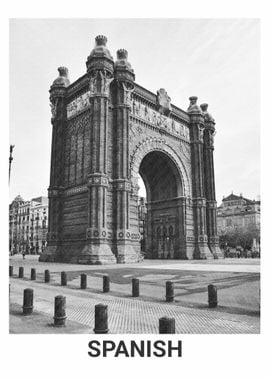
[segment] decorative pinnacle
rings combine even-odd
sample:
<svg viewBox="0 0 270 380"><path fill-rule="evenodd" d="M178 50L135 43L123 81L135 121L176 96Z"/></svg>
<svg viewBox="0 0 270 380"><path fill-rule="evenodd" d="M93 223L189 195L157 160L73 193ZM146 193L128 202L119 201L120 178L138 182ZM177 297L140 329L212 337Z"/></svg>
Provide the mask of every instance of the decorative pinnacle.
<svg viewBox="0 0 270 380"><path fill-rule="evenodd" d="M207 112L208 106L208 104L206 103L204 103L200 105L200 109L201 108L203 112Z"/></svg>
<svg viewBox="0 0 270 380"><path fill-rule="evenodd" d="M126 59L128 58L128 54L127 50L123 49L119 49L118 51L117 49L117 59Z"/></svg>
<svg viewBox="0 0 270 380"><path fill-rule="evenodd" d="M189 99L192 104L196 104L198 97L196 96L192 96L190 97L189 98Z"/></svg>
<svg viewBox="0 0 270 380"><path fill-rule="evenodd" d="M190 104L188 108L187 112L192 113L201 113L201 110L197 104L197 101L198 97L196 96L191 96L190 98L189 96Z"/></svg>
<svg viewBox="0 0 270 380"><path fill-rule="evenodd" d="M66 67L62 67L62 66L57 69L59 73L59 76L66 77L68 78L68 69Z"/></svg>
<svg viewBox="0 0 270 380"><path fill-rule="evenodd" d="M97 47L98 46L106 46L107 41L107 37L103 35L97 35L95 39Z"/></svg>
<svg viewBox="0 0 270 380"><path fill-rule="evenodd" d="M200 105L200 107L203 113L204 113L204 117L206 121L208 121L215 122L213 117L212 116L208 111L208 104L206 103L204 103Z"/></svg>

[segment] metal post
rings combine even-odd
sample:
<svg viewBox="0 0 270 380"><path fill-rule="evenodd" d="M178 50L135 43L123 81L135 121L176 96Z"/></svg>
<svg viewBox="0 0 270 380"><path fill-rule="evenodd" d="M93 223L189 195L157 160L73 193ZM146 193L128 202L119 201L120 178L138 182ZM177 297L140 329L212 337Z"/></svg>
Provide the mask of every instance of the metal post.
<svg viewBox="0 0 270 380"><path fill-rule="evenodd" d="M57 327L61 327L65 326L66 320L66 297L61 295L59 295L55 297L54 312L54 325Z"/></svg>
<svg viewBox="0 0 270 380"><path fill-rule="evenodd" d="M134 297L138 297L139 295L139 279L133 278L132 281L132 296Z"/></svg>
<svg viewBox="0 0 270 380"><path fill-rule="evenodd" d="M22 278L24 277L24 267L19 267L19 276L17 277Z"/></svg>
<svg viewBox="0 0 270 380"><path fill-rule="evenodd" d="M174 285L172 281L167 281L166 284L166 302L173 302L174 300Z"/></svg>
<svg viewBox="0 0 270 380"><path fill-rule="evenodd" d="M11 166L13 158L12 156L13 150L15 146L16 145L10 145L10 149L9 162L9 184L10 184L11 168Z"/></svg>
<svg viewBox="0 0 270 380"><path fill-rule="evenodd" d="M208 286L208 302L209 308L217 307L218 303L217 294L217 287L211 284L209 285Z"/></svg>
<svg viewBox="0 0 270 380"><path fill-rule="evenodd" d="M61 286L66 286L67 284L67 277L66 272L61 272Z"/></svg>
<svg viewBox="0 0 270 380"><path fill-rule="evenodd" d="M50 281L50 271L49 270L45 270L44 275L44 281L45 283L49 283Z"/></svg>
<svg viewBox="0 0 270 380"><path fill-rule="evenodd" d="M28 315L32 313L33 309L33 289L29 288L25 289L24 288L23 303L23 313L24 315Z"/></svg>
<svg viewBox="0 0 270 380"><path fill-rule="evenodd" d="M94 330L95 334L103 334L108 333L109 329L108 328L108 305L98 304L96 305L95 306L95 326Z"/></svg>
<svg viewBox="0 0 270 380"><path fill-rule="evenodd" d="M110 280L109 276L105 275L107 276L103 276L103 290L104 294L105 292L109 292L110 290Z"/></svg>
<svg viewBox="0 0 270 380"><path fill-rule="evenodd" d="M162 334L175 334L175 319L173 318L163 317L159 319L159 333Z"/></svg>
<svg viewBox="0 0 270 380"><path fill-rule="evenodd" d="M31 280L36 280L36 269L35 268L31 268Z"/></svg>
<svg viewBox="0 0 270 380"><path fill-rule="evenodd" d="M87 275L85 274L81 274L81 289L86 289L87 287Z"/></svg>

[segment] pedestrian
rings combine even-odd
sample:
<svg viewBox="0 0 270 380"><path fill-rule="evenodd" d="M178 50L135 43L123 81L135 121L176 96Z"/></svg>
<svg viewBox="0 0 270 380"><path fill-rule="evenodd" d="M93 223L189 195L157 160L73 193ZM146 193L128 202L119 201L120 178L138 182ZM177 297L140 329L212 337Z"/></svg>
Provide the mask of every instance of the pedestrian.
<svg viewBox="0 0 270 380"><path fill-rule="evenodd" d="M22 253L23 259L25 259L25 252Z"/></svg>

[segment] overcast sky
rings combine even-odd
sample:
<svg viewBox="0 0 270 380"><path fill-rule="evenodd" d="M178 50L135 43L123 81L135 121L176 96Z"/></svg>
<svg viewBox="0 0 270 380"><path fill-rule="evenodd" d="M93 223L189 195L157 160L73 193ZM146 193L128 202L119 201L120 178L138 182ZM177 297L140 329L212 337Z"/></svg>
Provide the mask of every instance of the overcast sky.
<svg viewBox="0 0 270 380"><path fill-rule="evenodd" d="M19 193L26 200L42 195L46 195L49 182L51 135L49 96L48 90L52 82L58 75L57 66L68 66L71 82L86 72L85 60L94 46L95 35L104 34L108 39L108 47L115 59L117 49L124 48L129 51L129 60L135 71L137 83L155 93L161 87L165 88L175 105L186 110L189 103L188 97L197 95L199 104L205 102L209 103L209 111L216 120L215 157L215 170L217 201L233 192L253 199L260 193L259 182L259 172L260 90L259 86L260 74L259 21L244 19L116 19L97 20L93 19L15 19L10 21L10 143L15 145L10 187L10 201Z"/></svg>

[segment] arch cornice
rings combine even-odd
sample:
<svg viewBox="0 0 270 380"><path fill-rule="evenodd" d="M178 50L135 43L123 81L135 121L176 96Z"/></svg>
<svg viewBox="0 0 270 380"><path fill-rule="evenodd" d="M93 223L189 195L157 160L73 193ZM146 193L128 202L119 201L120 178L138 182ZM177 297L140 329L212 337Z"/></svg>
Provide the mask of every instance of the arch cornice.
<svg viewBox="0 0 270 380"><path fill-rule="evenodd" d="M159 151L165 153L174 163L176 167L180 177L183 188L183 195L187 197L191 197L191 183L188 174L188 172L181 158L173 148L167 143L165 139L161 138L148 137L141 141L134 149L131 155L130 160L130 174L132 182L137 180L139 172L140 165L144 157L149 153L155 151Z"/></svg>

